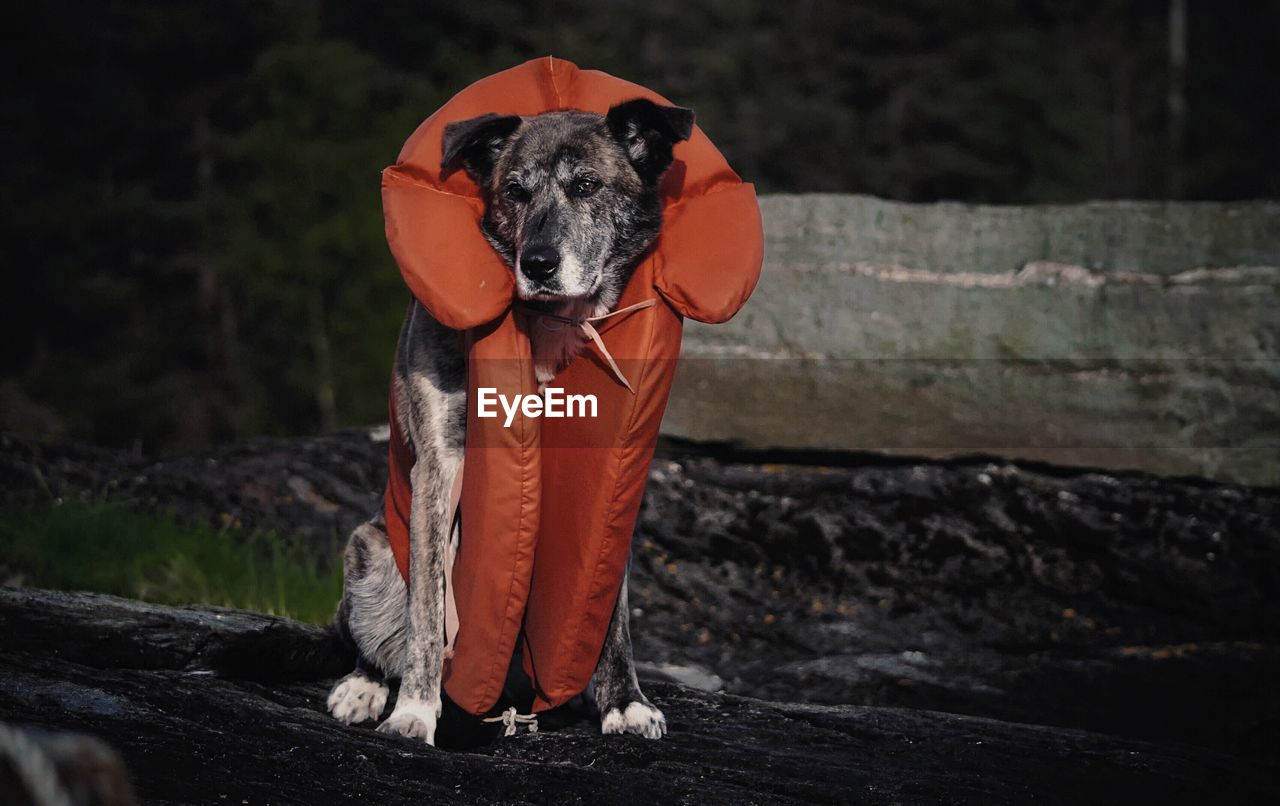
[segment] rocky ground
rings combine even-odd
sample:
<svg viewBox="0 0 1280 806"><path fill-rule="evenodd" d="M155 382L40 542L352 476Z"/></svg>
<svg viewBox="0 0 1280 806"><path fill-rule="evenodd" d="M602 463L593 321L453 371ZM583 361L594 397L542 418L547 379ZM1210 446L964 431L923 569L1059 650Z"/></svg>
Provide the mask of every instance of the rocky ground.
<svg viewBox="0 0 1280 806"><path fill-rule="evenodd" d="M223 786L228 797L313 802L337 791L381 797L413 778L420 794L452 790L462 799L585 800L613 796L652 800L816 800L884 802L1094 802L1138 799L1204 803L1231 786L1238 802L1280 795L1280 696L1272 682L1280 677L1280 491L1132 474L1093 473L989 461L921 462L827 456L828 466L775 465L673 453L655 462L637 534L632 583L633 631L646 676L688 684L650 683L673 728L660 744L595 738L586 722L452 754L423 752L360 729L337 728L320 713L320 692L343 663L319 632L283 622L247 629L249 655L295 671L270 681L228 655L206 658L212 644L184 619L208 622L209 614L73 599L35 602L7 592L3 634L30 636L19 653L6 651L0 718L99 732L121 748L145 798L161 801L208 800L197 787L236 778L246 755L274 759L270 776ZM6 502L92 496L236 529L275 528L334 558L347 531L377 505L386 447L361 431L309 439L257 441L202 455L157 461L0 437L0 488ZM115 652L116 636L130 636L143 659L158 653L155 636L201 651L148 665ZM180 626L86 628L87 614L115 609ZM193 726L171 688L200 691L209 719ZM120 716L84 716L100 690ZM305 636L296 652L277 637ZM35 619L41 608L56 614L51 626Z"/></svg>
<svg viewBox="0 0 1280 806"><path fill-rule="evenodd" d="M90 733L118 748L142 798L151 803L296 803L438 801L465 803L975 803L1262 803L1276 792L1275 773L1215 751L911 709L776 703L652 682L649 691L666 711L671 734L659 743L637 737L600 737L591 721L564 716L558 725L462 749L438 749L332 721L322 706L332 679L351 662L327 631L267 616L207 608L173 609L97 595L0 589L0 625L8 644L0 662L0 718L19 724Z"/></svg>

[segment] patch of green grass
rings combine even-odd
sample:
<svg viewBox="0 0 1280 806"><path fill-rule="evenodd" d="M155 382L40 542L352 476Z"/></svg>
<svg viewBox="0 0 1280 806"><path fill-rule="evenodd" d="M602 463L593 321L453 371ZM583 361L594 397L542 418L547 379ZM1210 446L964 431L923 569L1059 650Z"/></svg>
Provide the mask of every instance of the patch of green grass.
<svg viewBox="0 0 1280 806"><path fill-rule="evenodd" d="M323 563L271 533L227 533L178 523L171 519L140 514L119 505L94 503L66 503L57 505L11 507L0 510L0 583L57 589L102 592L164 604L210 604L265 612L320 624L330 620L343 589L340 563Z"/></svg>

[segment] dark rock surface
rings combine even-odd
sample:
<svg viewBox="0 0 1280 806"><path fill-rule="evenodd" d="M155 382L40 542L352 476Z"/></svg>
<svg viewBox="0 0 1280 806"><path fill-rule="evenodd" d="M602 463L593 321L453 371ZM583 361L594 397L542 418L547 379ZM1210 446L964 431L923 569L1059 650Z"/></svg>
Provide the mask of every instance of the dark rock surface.
<svg viewBox="0 0 1280 806"><path fill-rule="evenodd" d="M1270 682L1280 679L1280 492L1271 490L1133 475L1070 473L998 463L911 463L825 468L733 464L694 459L656 464L637 538L633 599L644 612L635 629L639 657L696 664L723 676L728 691L776 699L928 708L1203 745L1275 761L1280 743L1280 694Z"/></svg>
<svg viewBox="0 0 1280 806"><path fill-rule="evenodd" d="M672 733L659 743L633 737L601 737L586 719L464 751L443 751L360 727L344 727L323 713L328 686L349 662L327 630L256 614L205 608L172 609L98 595L0 589L0 631L6 643L0 662L0 720L87 732L114 744L127 762L140 795L148 803L288 803L371 802L550 803L642 802L661 803L1130 803L1266 802L1278 792L1275 772L1213 751L926 711L878 707L783 704L650 683L651 694L666 712Z"/></svg>
<svg viewBox="0 0 1280 806"><path fill-rule="evenodd" d="M256 439L206 453L155 460L113 452L90 446L40 443L8 434L0 434L0 502L73 500L118 501L148 511L166 513L186 521L234 531L257 528L271 529L306 540L321 554L337 556L351 530L373 512L387 480L386 443L372 440L366 431L352 431L306 439Z"/></svg>
<svg viewBox="0 0 1280 806"><path fill-rule="evenodd" d="M702 695L664 685L655 690L685 710L673 719L690 729L722 707L768 738L765 751L806 753L868 786L860 752L912 782L908 764L899 767L855 741L863 721L894 719L913 765L949 764L960 801L1028 800L1005 793L980 797L964 787L990 773L964 769L959 746L931 738L930 728L946 724L963 733L991 723L923 713L924 709L1052 727L1017 727L1019 743L1079 729L1153 743L1173 757L1240 766L1274 785L1280 739L1280 517L1280 490L1195 480L1070 470L989 460L889 461L869 456L826 456L822 467L673 454L655 462L636 537L632 583L633 637L647 673L749 697L841 707L835 711ZM0 437L0 487L5 502L80 497L113 500L231 529L274 528L334 558L347 530L377 506L385 472L385 445L357 431L300 440L260 440L201 455L156 461ZM842 724L824 739L790 739L754 719ZM860 796L878 802L927 800L902 782L886 789L832 789L831 800ZM659 751L636 744L637 765L667 769ZM1035 772L1037 799L1051 798L1047 782L1066 780L1046 769ZM595 752L585 726L567 732L581 753ZM524 740L485 752L503 757L504 748L542 747ZM1099 769L1072 767L1072 775L1107 777ZM1030 774L1030 759L1006 762ZM299 649L302 668L318 663ZM547 745L548 763L563 746ZM925 746L943 755L915 756Z"/></svg>

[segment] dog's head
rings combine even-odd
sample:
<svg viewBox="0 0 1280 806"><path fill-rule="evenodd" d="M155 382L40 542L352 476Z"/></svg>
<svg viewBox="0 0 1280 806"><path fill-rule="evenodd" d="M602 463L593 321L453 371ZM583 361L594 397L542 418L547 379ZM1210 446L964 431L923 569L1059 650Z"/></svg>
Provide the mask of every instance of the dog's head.
<svg viewBox="0 0 1280 806"><path fill-rule="evenodd" d="M689 109L662 106L641 98L613 106L605 116L573 110L550 112L528 117L488 115L449 124L444 131L443 167L447 171L461 166L481 186L486 203L482 231L515 272L517 294L521 299L548 301L579 300L615 304L636 264L657 237L663 216L658 184L673 158L673 145L690 137L694 114Z"/></svg>

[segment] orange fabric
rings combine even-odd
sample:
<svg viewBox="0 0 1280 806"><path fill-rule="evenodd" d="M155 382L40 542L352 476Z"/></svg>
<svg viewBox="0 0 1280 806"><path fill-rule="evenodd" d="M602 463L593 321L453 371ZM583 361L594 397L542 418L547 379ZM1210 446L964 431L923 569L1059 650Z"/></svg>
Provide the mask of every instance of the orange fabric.
<svg viewBox="0 0 1280 806"><path fill-rule="evenodd" d="M675 162L663 177L664 227L657 247L638 267L617 307L661 296L662 303L598 325L602 337L636 392L626 390L592 343L552 383L570 394L594 394L598 400L597 418L533 419L518 415L509 429L499 419L481 419L469 402L462 504L462 537L452 576L460 622L453 658L445 664L444 687L456 704L473 714L484 714L497 702L515 644L523 630L526 668L536 688L535 711L555 707L584 690L595 668L625 568L633 530L679 352L683 316L714 323L729 319L745 302L757 281L763 254L763 235L753 187L743 183L697 127L688 141L675 145ZM643 87L547 56L485 78L458 94L416 129L382 180L387 239L408 287L421 304L447 326L466 331L469 401L481 386L507 395L536 393L528 332L539 323L512 309L514 286L511 272L479 232L483 203L479 189L463 171L439 175L444 125L488 113L530 115L569 107L603 114L615 104L638 97L670 103ZM388 532L400 571L409 578L408 522L412 452L393 409L390 476L385 505Z"/></svg>

